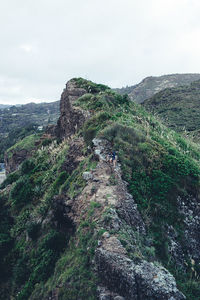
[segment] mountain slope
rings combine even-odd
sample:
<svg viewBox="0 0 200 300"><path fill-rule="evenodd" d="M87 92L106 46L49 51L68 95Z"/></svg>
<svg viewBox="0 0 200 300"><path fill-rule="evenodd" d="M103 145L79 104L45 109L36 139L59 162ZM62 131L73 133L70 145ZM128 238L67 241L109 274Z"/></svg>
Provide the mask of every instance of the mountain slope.
<svg viewBox="0 0 200 300"><path fill-rule="evenodd" d="M32 140L28 158L20 166L16 164L16 171L9 174L1 189L0 214L1 242L1 299L57 299L73 300L77 299L144 300L154 299L158 300L185 299L195 300L199 298L200 228L199 192L200 160L199 148L164 126L140 106L134 103L126 96L120 96L104 85L100 85L78 78L68 82L61 98L61 113L57 125L48 130L48 140L45 147L45 138L36 137ZM7 151L7 169L17 156L13 148ZM112 150L117 151L118 161L116 167L107 159ZM31 143L26 140L17 145L17 152L22 151Z"/></svg>
<svg viewBox="0 0 200 300"><path fill-rule="evenodd" d="M38 126L46 126L50 124L55 124L59 116L59 101L49 103L41 103L39 104L31 103L19 106L12 106L8 108L0 109L0 162L3 161L3 153L10 147L16 143L19 139L31 134L37 131Z"/></svg>
<svg viewBox="0 0 200 300"><path fill-rule="evenodd" d="M189 84L194 81L200 80L200 74L172 74L168 75L165 75L156 77L154 76L148 77L141 81L139 84L132 86L120 89L114 89L121 94L123 94L127 93L131 99L138 103L142 103L145 100L151 97L155 94L167 88L177 87L180 86Z"/></svg>
<svg viewBox="0 0 200 300"><path fill-rule="evenodd" d="M24 105L18 106L11 106L11 107L0 110L0 126L1 124L0 134L3 135L8 134L12 129L21 128L28 125L33 124L44 125L44 126L48 124L56 123L57 120L59 115L59 101L55 101L57 102L47 103L39 103L41 104L29 103Z"/></svg>
<svg viewBox="0 0 200 300"><path fill-rule="evenodd" d="M200 81L192 83L188 86L184 86L180 87L167 89L158 93L151 98L143 102L145 108L159 116L164 122L167 126L179 132L185 132L196 140L198 140L200 136Z"/></svg>

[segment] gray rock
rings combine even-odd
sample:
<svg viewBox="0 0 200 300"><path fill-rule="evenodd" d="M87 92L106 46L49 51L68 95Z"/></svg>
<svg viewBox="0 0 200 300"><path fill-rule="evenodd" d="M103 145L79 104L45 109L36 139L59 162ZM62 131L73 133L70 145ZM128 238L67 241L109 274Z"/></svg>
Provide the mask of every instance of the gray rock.
<svg viewBox="0 0 200 300"><path fill-rule="evenodd" d="M82 177L83 175L83 177L86 181L94 179L93 178L93 174L90 172L83 172Z"/></svg>
<svg viewBox="0 0 200 300"><path fill-rule="evenodd" d="M111 298L109 294L100 294L99 299L102 300L111 300Z"/></svg>
<svg viewBox="0 0 200 300"><path fill-rule="evenodd" d="M147 262L143 260L136 264L132 260L128 258L123 255L105 250L101 248L96 249L95 260L98 273L102 281L106 285L108 289L121 295L126 299L131 300L136 300L140 299L145 300L161 300L168 300L172 297L177 300L182 300L186 299L184 295L177 289L175 279L165 268L156 266L152 263Z"/></svg>

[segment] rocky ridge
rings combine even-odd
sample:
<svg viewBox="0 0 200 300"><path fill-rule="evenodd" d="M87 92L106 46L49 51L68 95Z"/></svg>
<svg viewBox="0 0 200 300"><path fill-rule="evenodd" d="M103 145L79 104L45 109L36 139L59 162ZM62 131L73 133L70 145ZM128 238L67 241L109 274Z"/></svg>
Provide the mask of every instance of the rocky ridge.
<svg viewBox="0 0 200 300"><path fill-rule="evenodd" d="M115 169L107 160L107 156L111 150L111 146L108 142L98 139L93 139L93 151L98 161L96 168L89 172L82 173L87 183L81 194L71 202L64 200L63 205L67 217L77 227L89 210L91 202L99 204L101 208L91 219L98 224L96 230L106 227L107 231L103 234L102 239L98 241L98 246L95 253L94 268L101 281L98 290L98 299L103 300L109 299L112 300L122 299L127 300L137 300L141 299L145 300L156 299L170 300L175 299L185 299L184 295L178 291L174 277L167 270L162 267L157 267L152 263L139 259L139 261L135 262L129 258L126 250L121 243L119 239L118 232L126 230L126 227L131 228L132 248L136 247L136 235L140 234L145 236L145 225L139 212L136 204L132 196L127 192L127 183L123 181L119 163ZM68 82L64 91L61 97L61 115L55 132L59 132L59 137L71 139L76 132L84 123L86 119L90 117L85 111L72 107L72 103L78 98L86 93L85 89L77 88L73 80ZM82 161L76 157L80 151L75 150L77 143L83 145L80 139L76 139L73 143L73 139L70 147L73 157L72 161L68 158L66 165L62 167L69 172L73 170L75 161ZM101 216L109 211L109 222L107 223L106 218ZM114 185L109 183L111 175L114 179ZM116 232L111 235L107 232Z"/></svg>
<svg viewBox="0 0 200 300"><path fill-rule="evenodd" d="M19 241L25 235L24 243L28 242L24 253L35 253L30 249L36 246L37 230L35 238L34 232L22 229L31 224L41 227L41 236L37 242L39 246L36 251L42 250L42 256L37 260L41 263L44 254L49 256L44 247L51 228L56 229L58 236L63 233L66 240L71 240L65 249L67 253L69 247L74 250L68 258L65 252L61 252L61 256L49 275L51 284L42 279L40 283L33 277L29 277L28 281L33 286L22 285L18 299L28 299L32 300L41 299L49 300L64 299L82 299L86 296L81 294L82 285L75 294L77 282L81 282L81 275L73 267L79 256L85 256L85 265L78 265L78 269L91 269L95 276L96 291L92 293L91 299L108 300L181 300L186 298L177 287L175 279L168 270L158 263L155 254L145 255L145 251L153 251L153 239L149 235L148 220L136 203L136 199L130 194L128 183L124 180L124 172L122 162L118 160L115 168L107 159L115 144L102 134L93 139L94 127L90 128L89 142L81 131L88 129L88 124L102 126L103 120L111 124L107 111L102 113L101 101L107 101L112 106L112 101L119 102L117 116L122 117L121 106L126 118L129 106L126 98L118 97L114 98L110 90L107 94L102 91L87 95L90 87L78 85L74 79L67 83L61 98L61 115L56 126L49 128L48 133L54 141L48 146L44 147L37 143L38 148L33 156L32 161L27 160L24 177L31 184L28 176L37 183L32 188L34 192L34 202L37 208L33 207L29 217L21 227L21 223L24 218L23 209L20 213L20 218L16 219L17 228L12 231ZM181 193L177 197L177 211L181 216L183 224L181 228L184 241L180 240L175 226L164 224L165 237L168 242L168 250L175 265L181 267L182 272L187 272L188 257L191 262L196 267L200 261L199 250L200 233L199 210L199 198L189 190L191 196L185 196ZM112 129L112 136L116 135L117 130L127 131L125 148L131 139L148 152L147 146L142 138L129 128L117 126ZM12 201L15 184L6 187ZM59 242L53 243L48 241L48 250L55 251L54 247L59 246ZM91 279L86 272L83 280L85 286L89 286ZM46 192L41 197L41 204L37 198L39 187ZM85 103L88 98L92 102L93 108L88 110ZM96 118L94 106L96 102L99 109ZM12 204L12 212L21 208ZM76 105L79 99L83 101L83 105ZM144 120L136 116L140 125ZM148 168L148 163L143 156L143 162ZM152 121L148 116L144 124ZM57 145L56 138L63 141ZM157 210L162 203L157 203ZM137 148L133 155L137 156ZM36 266L36 270L43 271ZM193 276L197 276L195 269ZM150 167L147 172L152 172ZM83 248L78 248L83 244Z"/></svg>

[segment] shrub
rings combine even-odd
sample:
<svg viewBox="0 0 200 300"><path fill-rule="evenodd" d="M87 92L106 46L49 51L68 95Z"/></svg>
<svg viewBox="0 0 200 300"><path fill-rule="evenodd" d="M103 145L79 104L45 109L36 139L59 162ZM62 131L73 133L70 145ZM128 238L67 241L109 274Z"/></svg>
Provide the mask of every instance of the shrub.
<svg viewBox="0 0 200 300"><path fill-rule="evenodd" d="M19 171L15 171L15 172L8 174L6 178L3 182L0 187L3 189L4 188L8 185L11 184L19 179L20 175Z"/></svg>
<svg viewBox="0 0 200 300"><path fill-rule="evenodd" d="M30 159L26 159L22 164L21 167L21 171L22 175L31 173L34 169L35 167L35 163L33 159L31 157Z"/></svg>
<svg viewBox="0 0 200 300"><path fill-rule="evenodd" d="M24 176L20 178L19 178L13 187L10 192L10 195L11 205L16 208L20 208L24 205L28 204L31 200L33 196L32 186L28 177Z"/></svg>
<svg viewBox="0 0 200 300"><path fill-rule="evenodd" d="M96 127L90 127L86 129L85 129L83 134L84 140L86 144L86 145L91 146L92 142L93 139L95 138L97 131Z"/></svg>
<svg viewBox="0 0 200 300"><path fill-rule="evenodd" d="M30 269L28 265L28 256L25 255L23 256L17 260L17 262L14 267L13 272L13 285L17 288L23 284L24 284L26 280L27 280L30 274Z"/></svg>
<svg viewBox="0 0 200 300"><path fill-rule="evenodd" d="M38 233L40 229L40 224L36 223L30 223L27 227L27 232L29 237L33 240L34 240L38 237Z"/></svg>
<svg viewBox="0 0 200 300"><path fill-rule="evenodd" d="M65 182L69 175L68 174L66 171L64 171L60 173L57 178L53 184L53 188L55 192L58 192L60 186Z"/></svg>
<svg viewBox="0 0 200 300"><path fill-rule="evenodd" d="M43 140L41 144L43 146L47 146L51 144L52 143L52 139L48 138L47 138Z"/></svg>

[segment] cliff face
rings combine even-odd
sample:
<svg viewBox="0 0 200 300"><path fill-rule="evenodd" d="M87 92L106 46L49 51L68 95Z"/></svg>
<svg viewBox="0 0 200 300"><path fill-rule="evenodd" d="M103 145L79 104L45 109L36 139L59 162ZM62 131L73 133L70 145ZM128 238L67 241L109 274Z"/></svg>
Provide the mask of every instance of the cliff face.
<svg viewBox="0 0 200 300"><path fill-rule="evenodd" d="M115 94L104 86L95 84L82 79L78 81L74 79L68 82L61 98L61 113L57 126L50 129L51 133L60 138L60 144L54 140L48 145L41 147L40 143L36 143L36 148L29 152L31 156L16 173L14 178L10 175L1 190L0 226L3 230L2 250L0 260L3 272L7 275L0 282L4 299L13 297L18 300L36 299L67 300L85 299L98 300L181 300L185 299L196 300L199 296L200 230L199 189L199 155L196 147L182 140L126 97ZM118 155L116 167L110 160L110 154L114 149ZM5 220L9 218L12 220L5 227ZM184 145L188 145L187 152Z"/></svg>
<svg viewBox="0 0 200 300"><path fill-rule="evenodd" d="M63 92L61 96L60 105L60 115L59 119L57 123L56 131L56 135L61 138L67 138L74 134L78 131L85 121L87 117L87 116L86 112L85 112L79 108L76 108L71 105L75 102L75 100L87 93L87 91L83 88L79 88L74 80L69 80L71 81L67 82L66 87Z"/></svg>
<svg viewBox="0 0 200 300"><path fill-rule="evenodd" d="M27 158L28 158L29 154L27 150L26 149L22 149L18 151L15 151L11 154L13 155L9 157L7 153L5 153L5 157L4 158L5 164L6 174L8 174L17 170L22 162Z"/></svg>

